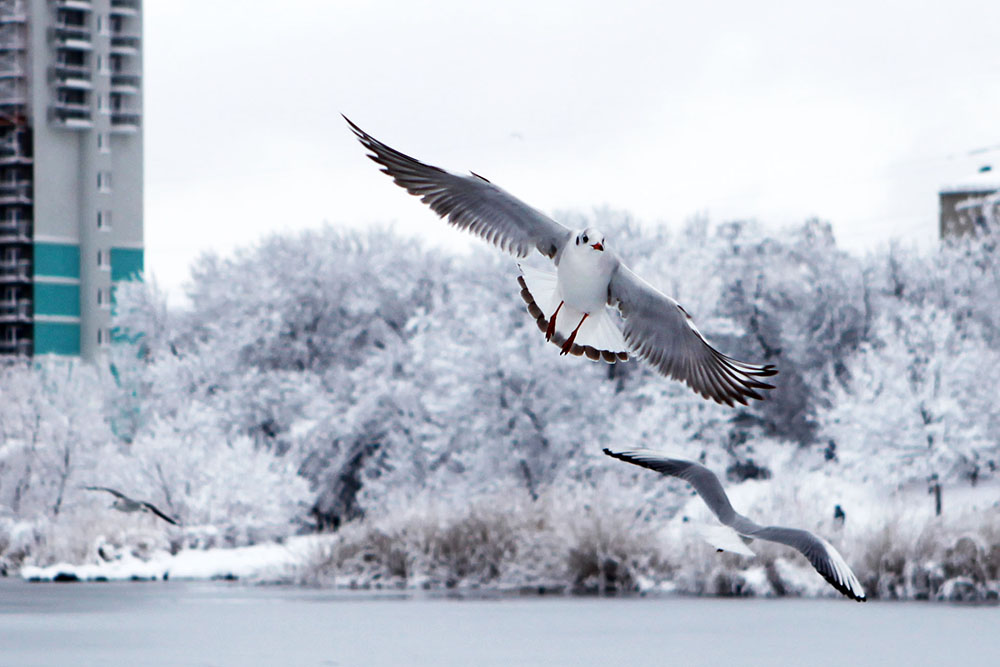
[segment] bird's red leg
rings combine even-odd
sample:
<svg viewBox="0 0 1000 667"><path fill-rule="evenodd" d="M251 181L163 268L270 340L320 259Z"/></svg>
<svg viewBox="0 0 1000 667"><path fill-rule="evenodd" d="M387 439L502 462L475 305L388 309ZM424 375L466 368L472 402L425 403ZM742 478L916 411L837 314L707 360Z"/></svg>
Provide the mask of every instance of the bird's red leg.
<svg viewBox="0 0 1000 667"><path fill-rule="evenodd" d="M564 355L569 353L573 346L577 333L582 325L589 315L588 313L585 313L577 326L564 344L561 349L560 356Z"/></svg>
<svg viewBox="0 0 1000 667"><path fill-rule="evenodd" d="M564 302L561 301L559 305L553 314L550 319L546 330L545 337L546 341L550 341L555 332L556 317Z"/></svg>

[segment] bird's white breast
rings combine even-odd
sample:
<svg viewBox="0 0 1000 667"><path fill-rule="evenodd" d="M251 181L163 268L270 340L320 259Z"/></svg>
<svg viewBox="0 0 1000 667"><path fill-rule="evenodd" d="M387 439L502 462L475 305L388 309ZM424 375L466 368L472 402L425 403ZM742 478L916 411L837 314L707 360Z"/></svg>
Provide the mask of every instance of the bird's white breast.
<svg viewBox="0 0 1000 667"><path fill-rule="evenodd" d="M560 297L569 306L584 313L593 313L606 306L608 295L608 287L613 264L609 255L604 252L596 251L589 247L577 246L572 239L562 254L557 271Z"/></svg>

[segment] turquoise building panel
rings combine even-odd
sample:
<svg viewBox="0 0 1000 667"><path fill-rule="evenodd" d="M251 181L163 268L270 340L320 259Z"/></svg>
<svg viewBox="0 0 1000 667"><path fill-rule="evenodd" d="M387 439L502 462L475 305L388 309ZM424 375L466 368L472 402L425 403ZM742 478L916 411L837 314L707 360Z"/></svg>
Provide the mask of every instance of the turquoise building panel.
<svg viewBox="0 0 1000 667"><path fill-rule="evenodd" d="M35 315L53 315L75 317L80 317L80 286L75 284L61 284L41 283L35 282L34 287L34 292L33 296Z"/></svg>
<svg viewBox="0 0 1000 667"><path fill-rule="evenodd" d="M80 253L78 245L49 243L34 243L34 269L35 275L80 279Z"/></svg>
<svg viewBox="0 0 1000 667"><path fill-rule="evenodd" d="M137 280L142 273L144 268L144 252L142 249L120 248L111 248L111 278L113 282L124 280Z"/></svg>
<svg viewBox="0 0 1000 667"><path fill-rule="evenodd" d="M35 321L34 326L34 355L53 354L79 356L81 351L80 342L80 326L76 324L41 322Z"/></svg>

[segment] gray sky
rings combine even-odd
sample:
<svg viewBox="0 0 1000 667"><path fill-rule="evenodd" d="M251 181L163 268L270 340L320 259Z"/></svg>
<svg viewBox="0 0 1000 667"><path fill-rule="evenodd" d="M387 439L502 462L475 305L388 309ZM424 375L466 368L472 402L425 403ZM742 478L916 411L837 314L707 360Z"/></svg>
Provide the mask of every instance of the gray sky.
<svg viewBox="0 0 1000 667"><path fill-rule="evenodd" d="M713 222L750 217L775 227L817 216L833 222L840 244L860 251L899 236L928 246L936 235L937 187L970 176L980 164L1000 164L1000 3L991 1L822 3L746 2L595 2L384 2L288 0L284 2L174 0L145 3L146 270L176 297L192 263L205 250L229 251L275 232L332 224L352 226L397 221L397 228L456 248L467 242L378 172L338 116L342 111L375 136L421 160L456 171L474 170L545 212L606 205L628 210L647 222L677 225L695 213L707 213Z"/></svg>

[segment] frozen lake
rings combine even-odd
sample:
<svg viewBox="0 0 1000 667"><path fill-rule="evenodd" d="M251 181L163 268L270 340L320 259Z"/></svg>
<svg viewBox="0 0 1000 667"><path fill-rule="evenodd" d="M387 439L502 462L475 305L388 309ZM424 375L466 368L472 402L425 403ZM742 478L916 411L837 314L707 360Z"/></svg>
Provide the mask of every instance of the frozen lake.
<svg viewBox="0 0 1000 667"><path fill-rule="evenodd" d="M1000 649L1000 608L926 603L855 603L844 600L775 600L650 597L601 598L553 597L454 598L421 596L366 595L281 587L249 587L238 584L179 582L84 584L30 584L17 580L0 580L0 665L311 665L344 666L452 665L716 665L721 664L996 665Z"/></svg>

